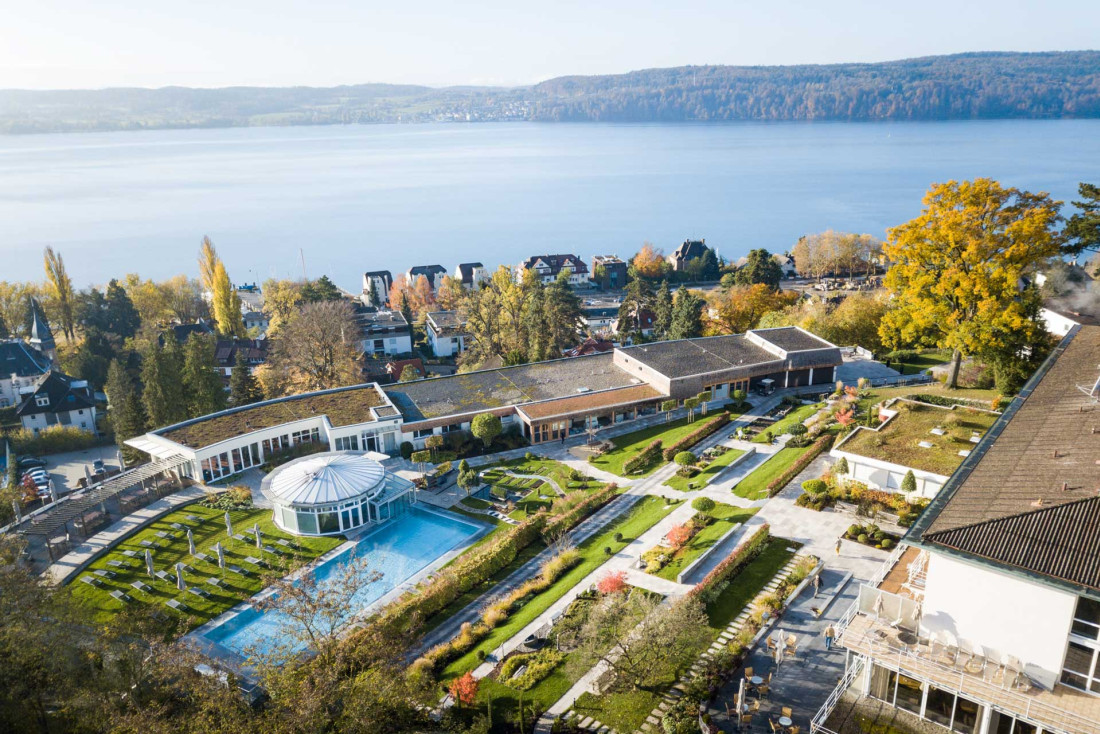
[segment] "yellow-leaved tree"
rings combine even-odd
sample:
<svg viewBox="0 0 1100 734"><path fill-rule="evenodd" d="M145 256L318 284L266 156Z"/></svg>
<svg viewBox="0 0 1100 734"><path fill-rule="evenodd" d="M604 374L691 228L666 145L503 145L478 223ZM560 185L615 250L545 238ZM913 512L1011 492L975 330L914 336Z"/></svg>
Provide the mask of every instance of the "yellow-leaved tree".
<svg viewBox="0 0 1100 734"><path fill-rule="evenodd" d="M1045 193L1033 193L1004 187L990 178L933 185L923 199L924 208L918 217L889 231L883 250L891 266L884 280L894 300L879 326L884 345L897 348L915 344L953 350L948 387L956 387L962 356L997 353L1009 344L1008 337L1040 327L1029 315L1020 290L1020 278L1059 253L1062 238L1057 229L1061 202L1054 201Z"/></svg>

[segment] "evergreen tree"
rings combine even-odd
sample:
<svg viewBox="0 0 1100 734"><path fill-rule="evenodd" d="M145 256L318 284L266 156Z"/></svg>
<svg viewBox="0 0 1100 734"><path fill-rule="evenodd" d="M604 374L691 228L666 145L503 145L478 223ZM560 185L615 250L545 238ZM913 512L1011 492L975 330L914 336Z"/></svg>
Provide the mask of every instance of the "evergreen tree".
<svg viewBox="0 0 1100 734"><path fill-rule="evenodd" d="M10 332L8 327L4 319L3 314L0 314L0 339L5 339L10 337Z"/></svg>
<svg viewBox="0 0 1100 734"><path fill-rule="evenodd" d="M121 338L126 339L134 336L140 325L140 317L128 293L116 279L112 279L107 286L105 298L105 326L104 330Z"/></svg>
<svg viewBox="0 0 1100 734"><path fill-rule="evenodd" d="M758 283L762 283L774 289L778 289L782 275L782 269L779 264L766 249L760 248L749 251L747 261L737 272L735 278L737 285L752 285Z"/></svg>
<svg viewBox="0 0 1100 734"><path fill-rule="evenodd" d="M313 302L339 300L342 298L341 292L329 278L326 274L314 281L307 281L301 288L300 293L303 301L308 302Z"/></svg>
<svg viewBox="0 0 1100 734"><path fill-rule="evenodd" d="M77 296L76 315L77 321L86 334L91 330L98 331L102 333L112 333L108 316L107 302L103 294L97 289L93 287Z"/></svg>
<svg viewBox="0 0 1100 734"><path fill-rule="evenodd" d="M528 292L525 299L522 321L522 328L525 333L527 346L526 355L526 361L531 362L541 361L548 358L550 341L548 330L548 322L549 316L546 289L540 280L535 280L528 284L524 284Z"/></svg>
<svg viewBox="0 0 1100 734"><path fill-rule="evenodd" d="M414 323L414 319L410 302L406 292L402 291L398 307L400 312L412 329Z"/></svg>
<svg viewBox="0 0 1100 734"><path fill-rule="evenodd" d="M667 280L663 280L658 290L655 298L654 307L655 319L654 324L655 336L660 339L666 339L671 326L673 309L673 297Z"/></svg>
<svg viewBox="0 0 1100 734"><path fill-rule="evenodd" d="M581 301L569 285L566 274L563 273L545 289L545 328L546 356L553 358L561 356L562 352L576 344L582 321Z"/></svg>
<svg viewBox="0 0 1100 734"><path fill-rule="evenodd" d="M672 320L668 335L670 339L677 339L696 338L702 336L702 313L705 302L693 292L681 286L674 299Z"/></svg>
<svg viewBox="0 0 1100 734"><path fill-rule="evenodd" d="M182 360L180 346L170 334L165 337L163 348L155 340L151 341L142 356L142 369L141 374L143 386L142 401L149 425L153 427L162 427L186 419L188 412L181 387L180 365Z"/></svg>
<svg viewBox="0 0 1100 734"><path fill-rule="evenodd" d="M116 443L126 451L124 441L145 431L145 419L141 396L133 378L118 359L110 362L105 389L109 402L108 417L114 432Z"/></svg>
<svg viewBox="0 0 1100 734"><path fill-rule="evenodd" d="M230 399L234 406L246 405L258 402L263 399L262 391L258 382L253 374L243 351L238 349L235 363L230 378Z"/></svg>
<svg viewBox="0 0 1100 734"><path fill-rule="evenodd" d="M706 247L702 256L699 275L701 280L718 280L720 275L720 265L715 250L712 248Z"/></svg>
<svg viewBox="0 0 1100 734"><path fill-rule="evenodd" d="M187 341L184 350L183 370L181 374L188 414L192 418L219 411L225 407L226 398L221 378L216 370L215 359L215 343L213 338L207 335L192 334Z"/></svg>
<svg viewBox="0 0 1100 734"><path fill-rule="evenodd" d="M652 310L654 306L654 298L652 288L648 281L641 278L634 278L626 287L619 311L619 333L626 335L640 332L640 315L643 310Z"/></svg>

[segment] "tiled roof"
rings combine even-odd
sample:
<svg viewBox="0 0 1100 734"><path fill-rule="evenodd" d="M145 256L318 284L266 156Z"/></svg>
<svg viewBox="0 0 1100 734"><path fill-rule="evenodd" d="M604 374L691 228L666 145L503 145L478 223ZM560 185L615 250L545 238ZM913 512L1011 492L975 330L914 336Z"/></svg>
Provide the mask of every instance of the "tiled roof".
<svg viewBox="0 0 1100 734"><path fill-rule="evenodd" d="M5 341L0 341L0 378L9 378L13 373L19 377L27 377L44 374L50 369L51 361L36 349L20 339L13 339Z"/></svg>
<svg viewBox="0 0 1100 734"><path fill-rule="evenodd" d="M529 257L521 264L521 268L528 269L535 267L536 262L541 260L544 263L549 266L550 274L556 276L566 264L570 264L575 274L588 274L588 267L580 258L572 254L556 254L554 255L538 255Z"/></svg>
<svg viewBox="0 0 1100 734"><path fill-rule="evenodd" d="M999 563L1100 591L1100 497L1091 497L1075 501L983 522L925 534L926 541L981 557Z"/></svg>
<svg viewBox="0 0 1100 734"><path fill-rule="evenodd" d="M33 393L29 393L17 409L17 415L25 416L49 413L65 412L73 410L91 408L95 405L91 390L85 381L78 381L57 371L50 371L36 382ZM44 395L48 397L48 404L44 406L37 405L37 398Z"/></svg>
<svg viewBox="0 0 1100 734"><path fill-rule="evenodd" d="M1066 544L1053 545L1030 561L1006 548L1002 556L977 553L1005 540L1005 533L1037 532L1041 543L1060 533L1069 537L1078 534L1078 523L1089 521L1084 508L1062 512L1044 512L1095 496L1100 485L1100 404L1087 394L1100 376L1100 327L1078 326L1070 332L950 479L906 537L913 542L935 546L940 544L1034 572L1061 579L1067 565L1087 566L1086 560ZM1032 514L1043 511L1037 518L1001 523L995 521ZM1100 524L1091 526L1094 535L1100 532ZM1013 542L1024 543L1022 534Z"/></svg>

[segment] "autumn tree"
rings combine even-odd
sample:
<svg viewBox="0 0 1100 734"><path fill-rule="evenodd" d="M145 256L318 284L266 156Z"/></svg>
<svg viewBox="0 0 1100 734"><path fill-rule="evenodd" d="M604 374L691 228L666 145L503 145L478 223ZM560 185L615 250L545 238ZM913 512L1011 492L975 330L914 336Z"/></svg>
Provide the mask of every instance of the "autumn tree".
<svg viewBox="0 0 1100 734"><path fill-rule="evenodd" d="M0 315L13 335L18 335L23 327L28 303L31 297L38 294L38 287L32 283L0 281Z"/></svg>
<svg viewBox="0 0 1100 734"><path fill-rule="evenodd" d="M448 275L443 277L435 296L437 305L439 309L447 311L453 311L458 309L466 295L466 291L461 280L455 278Z"/></svg>
<svg viewBox="0 0 1100 734"><path fill-rule="evenodd" d="M183 353L184 360L181 374L183 389L183 395L187 403L187 409L190 417L196 417L219 411L225 407L226 399L221 377L217 371L215 361L215 340L209 335L191 334L184 346Z"/></svg>
<svg viewBox="0 0 1100 734"><path fill-rule="evenodd" d="M626 579L626 572L621 570L607 572L597 583L597 590L604 595L621 593L628 590L629 586Z"/></svg>
<svg viewBox="0 0 1100 734"><path fill-rule="evenodd" d="M258 381L252 372L244 351L238 349L235 362L230 377L230 400L235 407L255 403L263 399L263 393Z"/></svg>
<svg viewBox="0 0 1100 734"><path fill-rule="evenodd" d="M262 288L264 299L264 312L269 320L268 333L273 335L294 318L302 302L301 284L290 280L269 279L263 283Z"/></svg>
<svg viewBox="0 0 1100 734"><path fill-rule="evenodd" d="M412 364L406 364L401 371L399 378L399 382L407 382L419 379L421 376L418 369Z"/></svg>
<svg viewBox="0 0 1100 734"><path fill-rule="evenodd" d="M890 231L884 252L892 264L884 283L893 296L892 309L884 315L879 331L886 346L896 347L920 344L953 351L947 386L956 388L962 357L1003 350L1009 333L1035 329L1035 322L1028 318L1018 293L1021 277L1060 252L1061 238L1056 229L1059 205L1044 193L1036 194L1002 186L991 179L983 179L934 185L923 199L924 208L920 216Z"/></svg>
<svg viewBox="0 0 1100 734"><path fill-rule="evenodd" d="M279 386L281 392L298 392L319 390L354 384L360 381L360 330L352 307L346 300L318 302L304 305L290 323L284 326L271 351L268 362L269 369L281 373L285 383ZM274 397L264 385L264 393L269 397Z"/></svg>
<svg viewBox="0 0 1100 734"><path fill-rule="evenodd" d="M661 249L655 247L651 243L645 242L631 261L634 272L640 277L650 279L658 279L667 274L668 264Z"/></svg>
<svg viewBox="0 0 1100 734"><path fill-rule="evenodd" d="M228 274L223 263L219 260L215 265L214 276L214 288L212 292L213 315L217 325L217 330L220 335L243 337L245 333L240 297L230 281Z"/></svg>
<svg viewBox="0 0 1100 734"><path fill-rule="evenodd" d="M470 672L466 672L465 674L453 680L448 690L457 704L464 706L471 706L476 702L479 682Z"/></svg>
<svg viewBox="0 0 1100 734"><path fill-rule="evenodd" d="M212 241L208 236L204 236L201 241L200 246L199 264L200 282L204 290L212 293L214 289L215 273L217 264L221 260Z"/></svg>
<svg viewBox="0 0 1100 734"><path fill-rule="evenodd" d="M47 246L44 251L44 263L48 287L48 292L65 335L68 341L75 341L75 297L71 280L67 273L63 259L51 246Z"/></svg>
<svg viewBox="0 0 1100 734"><path fill-rule="evenodd" d="M710 307L706 321L706 332L711 335L744 333L750 329L756 328L762 316L766 313L783 309L797 301L798 293L779 291L764 283L757 283L750 285L738 285L724 291L716 290L709 294Z"/></svg>

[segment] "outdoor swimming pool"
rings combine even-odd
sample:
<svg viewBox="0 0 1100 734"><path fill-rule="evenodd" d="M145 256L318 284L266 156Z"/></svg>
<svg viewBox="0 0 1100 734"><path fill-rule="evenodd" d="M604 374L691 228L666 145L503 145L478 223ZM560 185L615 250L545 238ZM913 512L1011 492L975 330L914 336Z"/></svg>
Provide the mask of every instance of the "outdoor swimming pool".
<svg viewBox="0 0 1100 734"><path fill-rule="evenodd" d="M389 521L361 539L352 547L319 565L313 572L319 584L341 572L341 568L352 558L367 559L359 571L365 574L381 572L381 579L360 589L354 597L353 614L357 614L445 554L468 541L483 529L479 525L413 506L403 514ZM283 613L270 611L264 612L249 607L200 635L205 641L216 644L242 657L271 651L275 645L288 652L296 652L306 648L304 643L295 644L295 638L287 632L297 623Z"/></svg>

